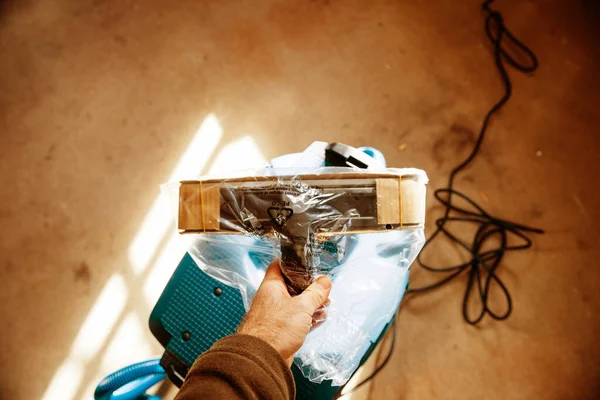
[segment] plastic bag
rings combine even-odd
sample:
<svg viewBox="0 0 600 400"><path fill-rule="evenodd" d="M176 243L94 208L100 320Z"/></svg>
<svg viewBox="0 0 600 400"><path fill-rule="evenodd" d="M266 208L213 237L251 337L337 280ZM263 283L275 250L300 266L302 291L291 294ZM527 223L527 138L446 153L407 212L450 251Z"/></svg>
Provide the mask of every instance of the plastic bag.
<svg viewBox="0 0 600 400"><path fill-rule="evenodd" d="M210 276L240 290L247 310L273 256L280 259L280 266L289 291L293 295L301 292L319 275L328 274L333 281L327 320L308 335L294 360L305 376L315 383L331 379L334 385L343 385L356 369L369 346L375 342L396 311L407 284L409 267L424 244L423 226L424 220L426 175L421 170L405 169L359 170L348 168L271 169L245 174L235 174L228 177L208 178L168 185L168 189L177 200L179 232L193 237L188 251L200 267Z"/></svg>

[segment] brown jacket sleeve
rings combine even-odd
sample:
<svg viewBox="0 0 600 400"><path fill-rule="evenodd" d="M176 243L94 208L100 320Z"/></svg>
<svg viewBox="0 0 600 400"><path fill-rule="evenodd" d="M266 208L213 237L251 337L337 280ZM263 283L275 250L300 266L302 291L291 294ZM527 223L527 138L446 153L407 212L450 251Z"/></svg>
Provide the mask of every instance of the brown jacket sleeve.
<svg viewBox="0 0 600 400"><path fill-rule="evenodd" d="M282 356L272 347L262 340L250 335L236 334L224 338L218 341L207 351L198 358L190 370L175 400L234 399L295 399L295 386L292 373Z"/></svg>

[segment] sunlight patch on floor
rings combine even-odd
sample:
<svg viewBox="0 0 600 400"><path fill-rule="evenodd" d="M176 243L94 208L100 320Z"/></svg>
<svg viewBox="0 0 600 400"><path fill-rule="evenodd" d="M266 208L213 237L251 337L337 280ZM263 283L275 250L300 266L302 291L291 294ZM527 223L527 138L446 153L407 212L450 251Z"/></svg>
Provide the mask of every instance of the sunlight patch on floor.
<svg viewBox="0 0 600 400"><path fill-rule="evenodd" d="M109 279L95 303L88 314L73 344L69 355L56 372L42 399L47 400L53 400L57 399L70 400L76 394L85 369L86 362L96 355L105 342L124 309L128 295L128 291L124 279L121 275L115 274Z"/></svg>
<svg viewBox="0 0 600 400"><path fill-rule="evenodd" d="M140 318L139 311L153 307L185 252L187 242L182 239L176 231L173 221L172 205L167 196L161 194L150 208L129 247L128 252L131 270L135 276L140 276L155 259L144 282L135 281L136 289L141 287L145 305L129 304L134 310L129 312L119 325L115 325L132 299L128 292L128 285L135 284L125 280L124 276L116 274L109 279L76 336L69 355L57 370L46 391L42 400L71 400L80 393L83 398L90 399L100 379L109 373L132 363L143 361L151 357L153 338L146 324L140 323L149 317ZM206 117L170 177L168 182L196 178L202 173L222 138L222 129L216 117L212 114ZM245 136L227 145L216 155L208 171L209 174L263 167L268 163L252 136ZM99 362L91 366L94 376L93 381L82 381L86 375L87 362ZM109 343L105 341L114 333Z"/></svg>
<svg viewBox="0 0 600 400"><path fill-rule="evenodd" d="M139 274L145 270L157 249L173 219L173 214L169 200L166 196L159 194L146 216L129 248L129 258L133 272ZM169 178L166 182L175 182L179 180L197 178L204 168L222 138L222 128L217 118L212 114L206 117Z"/></svg>

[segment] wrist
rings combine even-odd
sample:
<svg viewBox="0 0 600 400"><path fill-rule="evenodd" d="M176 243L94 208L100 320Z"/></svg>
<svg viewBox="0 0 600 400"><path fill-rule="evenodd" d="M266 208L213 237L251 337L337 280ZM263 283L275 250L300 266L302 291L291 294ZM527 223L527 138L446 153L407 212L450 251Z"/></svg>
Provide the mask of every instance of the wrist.
<svg viewBox="0 0 600 400"><path fill-rule="evenodd" d="M248 327L240 326L237 331L237 334L251 336L260 340L268 345L280 355L290 368L293 361L293 357L287 357L276 338L277 335L264 329L253 327Z"/></svg>
<svg viewBox="0 0 600 400"><path fill-rule="evenodd" d="M237 333L240 334L252 336L262 340L279 352L279 350L276 345L272 334L269 334L266 330L259 327L246 326L245 323L238 328Z"/></svg>

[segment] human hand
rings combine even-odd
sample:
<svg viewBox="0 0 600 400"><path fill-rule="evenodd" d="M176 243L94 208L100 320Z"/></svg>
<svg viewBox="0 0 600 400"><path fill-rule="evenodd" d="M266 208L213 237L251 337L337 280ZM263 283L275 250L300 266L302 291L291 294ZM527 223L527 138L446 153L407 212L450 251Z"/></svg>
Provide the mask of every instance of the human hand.
<svg viewBox="0 0 600 400"><path fill-rule="evenodd" d="M278 261L274 261L268 266L264 279L259 288L244 319L238 328L238 333L252 335L265 341L277 350L291 367L294 355L300 348L309 332L325 320L327 311L322 307L328 304L328 297L331 290L332 283L329 277L320 276L298 296L293 297L289 294L281 273Z"/></svg>

